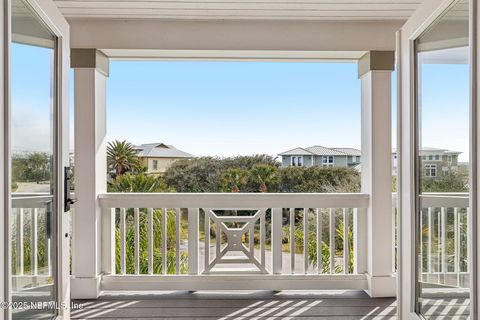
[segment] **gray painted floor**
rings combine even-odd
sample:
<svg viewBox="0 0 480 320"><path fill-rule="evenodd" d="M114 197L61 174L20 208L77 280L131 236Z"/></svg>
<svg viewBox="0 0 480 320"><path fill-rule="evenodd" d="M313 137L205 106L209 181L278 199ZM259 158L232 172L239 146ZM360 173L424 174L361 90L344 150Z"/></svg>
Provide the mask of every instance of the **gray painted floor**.
<svg viewBox="0 0 480 320"><path fill-rule="evenodd" d="M171 291L173 292L137 293L111 293L102 295L98 300L74 300L83 307L72 312L72 319L152 319L199 320L268 319L275 320L298 319L306 320L317 319L344 320L357 319L396 319L396 299L390 298L371 299L363 291L283 291L279 292L261 291L209 291L187 292Z"/></svg>

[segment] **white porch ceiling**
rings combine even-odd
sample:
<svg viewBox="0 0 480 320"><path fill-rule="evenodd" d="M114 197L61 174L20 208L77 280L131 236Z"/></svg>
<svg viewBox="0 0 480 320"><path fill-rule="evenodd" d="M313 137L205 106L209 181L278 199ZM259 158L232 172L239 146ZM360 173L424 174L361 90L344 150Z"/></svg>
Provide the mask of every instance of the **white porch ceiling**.
<svg viewBox="0 0 480 320"><path fill-rule="evenodd" d="M238 19L313 20L403 20L408 18L423 0L132 0L56 0L55 2L63 14L68 18L126 18L183 19L197 19L234 20Z"/></svg>

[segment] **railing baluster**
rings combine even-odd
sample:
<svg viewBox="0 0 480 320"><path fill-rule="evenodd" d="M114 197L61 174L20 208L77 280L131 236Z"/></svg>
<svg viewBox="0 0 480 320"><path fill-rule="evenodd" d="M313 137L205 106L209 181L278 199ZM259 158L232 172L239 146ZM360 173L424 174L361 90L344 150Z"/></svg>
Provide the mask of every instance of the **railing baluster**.
<svg viewBox="0 0 480 320"><path fill-rule="evenodd" d="M267 210L263 209L260 216L260 249L261 259L260 259L262 267L263 266L265 266L265 237L266 233L265 226L265 217L266 211Z"/></svg>
<svg viewBox="0 0 480 320"><path fill-rule="evenodd" d="M134 272L135 274L139 274L139 208L134 208Z"/></svg>
<svg viewBox="0 0 480 320"><path fill-rule="evenodd" d="M162 219L162 274L167 274L167 261L168 257L167 238L167 208L163 208Z"/></svg>
<svg viewBox="0 0 480 320"><path fill-rule="evenodd" d="M432 261L431 257L432 253L432 230L433 226L432 217L432 209L430 206L428 209L428 231L427 236L428 234L427 244L427 248L428 252L427 253L428 273L431 274L432 272Z"/></svg>
<svg viewBox="0 0 480 320"><path fill-rule="evenodd" d="M125 274L126 272L126 209L124 208L120 208L120 258L121 274Z"/></svg>
<svg viewBox="0 0 480 320"><path fill-rule="evenodd" d="M153 222L153 208L148 208L148 228L149 226L148 233L148 274L153 274L153 231L154 227Z"/></svg>
<svg viewBox="0 0 480 320"><path fill-rule="evenodd" d="M249 229L249 251L252 255L253 257L254 253L254 230L255 226L254 223L251 223ZM218 250L217 252L219 252Z"/></svg>
<svg viewBox="0 0 480 320"><path fill-rule="evenodd" d="M180 259L181 255L180 248L181 237L180 233L181 221L181 209L177 207L176 212L176 242L175 240L176 246L175 252L176 258L176 274L180 274Z"/></svg>
<svg viewBox="0 0 480 320"><path fill-rule="evenodd" d="M334 208L330 208L329 212L330 218L329 242L330 246L330 273L334 273L335 271L335 210Z"/></svg>
<svg viewBox="0 0 480 320"><path fill-rule="evenodd" d="M459 227L458 212L458 208L454 208L454 244L455 242L454 249L454 271L456 275L457 281L457 287L461 286L460 285L459 272L459 261L460 263L459 256L459 244L460 246L459 237Z"/></svg>
<svg viewBox="0 0 480 320"><path fill-rule="evenodd" d="M345 274L349 274L349 242L348 213L346 208L343 208L343 238L344 236L343 243L343 251L344 259L343 270Z"/></svg>
<svg viewBox="0 0 480 320"><path fill-rule="evenodd" d="M419 216L420 224L419 222L420 228L420 233L419 240L420 246L419 244L420 258L420 262L419 260L420 266L420 270L419 279L421 280L423 279L424 267L424 258L423 260L424 255L424 251L423 247L424 241L423 236L423 232L422 232L424 225L423 211L424 210L420 209L420 218ZM395 250L394 253L396 253Z"/></svg>
<svg viewBox="0 0 480 320"><path fill-rule="evenodd" d="M283 263L282 254L282 244L283 232L282 228L283 220L283 208L272 208L272 232L271 236L272 248L272 272L275 274L281 274L283 270L282 261Z"/></svg>
<svg viewBox="0 0 480 320"><path fill-rule="evenodd" d="M205 228L204 233L205 231L205 236L204 247L205 245L204 252L205 264L204 268L204 272L209 272L210 256L210 213L209 209L204 209L205 213Z"/></svg>
<svg viewBox="0 0 480 320"><path fill-rule="evenodd" d="M24 275L24 210L23 208L19 208L18 210L17 208L17 237L16 241L17 251L17 274L22 275Z"/></svg>
<svg viewBox="0 0 480 320"><path fill-rule="evenodd" d="M294 234L295 214L295 208L290 208L290 255L291 269L291 273L294 274L295 272L295 243Z"/></svg>
<svg viewBox="0 0 480 320"><path fill-rule="evenodd" d="M304 244L303 242L304 248L304 273L307 274L308 272L309 259L308 258L308 212L309 208L304 208L303 211L304 213L303 230Z"/></svg>
<svg viewBox="0 0 480 320"><path fill-rule="evenodd" d="M318 274L319 274L323 273L322 256L322 246L323 248L322 241L322 210L318 208L316 209L317 227L316 225L317 244L316 249L317 247L317 268Z"/></svg>
<svg viewBox="0 0 480 320"><path fill-rule="evenodd" d="M447 228L446 230L447 222L447 218L446 216L447 212L445 207L441 207L441 236L442 240L441 255L441 267L442 273L444 273L448 272L447 263L446 253L447 237Z"/></svg>
<svg viewBox="0 0 480 320"><path fill-rule="evenodd" d="M437 210L437 256L437 272L441 273L441 250L442 252L441 243L441 210ZM438 276L437 279L438 282L440 282L440 276Z"/></svg>
<svg viewBox="0 0 480 320"><path fill-rule="evenodd" d="M198 274L198 267L199 263L198 259L199 245L199 209L195 208L188 208L188 271L190 275L194 275Z"/></svg>
<svg viewBox="0 0 480 320"><path fill-rule="evenodd" d="M32 212L32 230L31 228L32 236L31 243L32 265L31 263L32 269L32 274L37 276L38 272L38 210L37 208L33 208L31 212Z"/></svg>
<svg viewBox="0 0 480 320"><path fill-rule="evenodd" d="M471 251L471 243L469 235L469 232L471 224L471 216L470 218L471 213L470 208L466 208L466 218L463 219L466 224L466 229L465 227L466 232L465 237L466 241L464 243L466 242L467 252L466 250L467 254L466 260L468 261L470 260L470 256L469 255ZM466 263L466 271L467 273L471 271L469 269L470 264L471 263Z"/></svg>

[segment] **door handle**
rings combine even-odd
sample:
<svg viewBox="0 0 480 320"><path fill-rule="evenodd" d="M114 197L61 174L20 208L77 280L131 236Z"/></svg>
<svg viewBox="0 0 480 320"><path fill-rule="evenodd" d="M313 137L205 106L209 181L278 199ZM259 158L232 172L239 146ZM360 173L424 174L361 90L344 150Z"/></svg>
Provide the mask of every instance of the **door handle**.
<svg viewBox="0 0 480 320"><path fill-rule="evenodd" d="M71 205L75 203L78 200L71 197L71 193L70 191L72 183L73 177L73 172L70 167L65 167L64 170L64 212L66 212L70 211L71 207Z"/></svg>

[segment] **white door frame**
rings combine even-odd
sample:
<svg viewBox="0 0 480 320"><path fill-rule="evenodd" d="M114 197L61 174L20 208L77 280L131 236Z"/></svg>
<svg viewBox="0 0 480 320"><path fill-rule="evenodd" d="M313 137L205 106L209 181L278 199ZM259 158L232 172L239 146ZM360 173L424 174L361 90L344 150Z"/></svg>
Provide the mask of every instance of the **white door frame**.
<svg viewBox="0 0 480 320"><path fill-rule="evenodd" d="M398 139L397 144L399 152L398 181L398 187L399 195L398 199L399 221L400 230L399 235L400 248L399 253L398 310L400 319L417 319L421 318L415 313L415 233L415 203L416 199L415 188L415 165L416 161L415 156L416 133L415 122L415 100L416 90L414 41L457 0L425 0L415 13L408 19L397 35L398 64L399 68L398 77L399 92L398 97ZM476 311L479 304L477 292L478 286L477 282L476 257L474 253L480 245L476 246L477 238L469 240L475 245L471 246L469 266L471 271L471 319L479 319ZM470 234L475 236L473 226L477 225L477 230L480 230L474 216L477 211L476 197L471 197L476 191L477 169L476 145L471 146L471 168L472 184L470 196L470 214L473 219L471 225ZM476 23L476 0L471 0L470 21L471 25L470 32L471 51L472 85L478 92L475 69L477 58L475 33ZM479 140L476 128L475 112L471 117L472 132L471 143ZM476 100L476 92L472 89L472 104L475 108Z"/></svg>
<svg viewBox="0 0 480 320"><path fill-rule="evenodd" d="M57 177L56 182L58 199L55 210L57 217L57 245L56 249L57 263L57 297L59 306L68 306L58 310L58 319L69 318L70 293L69 282L69 215L63 212L63 191L64 167L69 165L69 81L70 59L70 36L69 25L52 0L24 0L47 26L57 38L56 58L55 62L57 111L56 118L56 137L55 150L58 157L56 164ZM5 181L0 186L0 212L4 215L0 217L0 239L10 239L8 232L10 206L8 192L10 190L9 147L10 136L9 123L10 86L9 81L10 74L9 70L10 56L9 46L11 38L11 23L10 0L5 0L0 10L0 31L3 36L0 51L0 69L2 76L0 80L0 88L1 96L5 98L0 103L0 130L2 134L0 141L0 148L3 155L0 159L0 181ZM2 241L6 244L0 248L0 282L5 289L0 292L0 301L9 301L11 296L10 269L11 263L9 249L10 245L9 241ZM9 319L10 315L10 309L0 310L0 320Z"/></svg>

